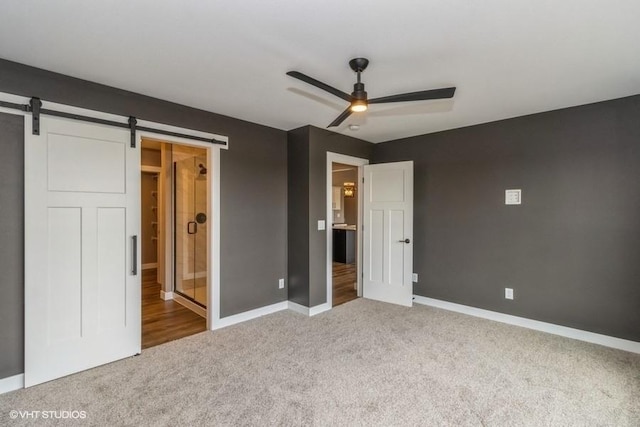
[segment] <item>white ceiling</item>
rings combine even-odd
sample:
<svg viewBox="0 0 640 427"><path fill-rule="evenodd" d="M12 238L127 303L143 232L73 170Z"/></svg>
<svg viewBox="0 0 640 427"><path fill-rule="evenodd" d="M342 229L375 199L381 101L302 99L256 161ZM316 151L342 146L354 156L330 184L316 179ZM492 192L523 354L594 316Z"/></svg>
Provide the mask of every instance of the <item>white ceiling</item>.
<svg viewBox="0 0 640 427"><path fill-rule="evenodd" d="M300 71L349 93L355 80L347 60L363 55L372 61L363 76L370 98L452 85L459 87L453 100L374 105L368 112L351 116L336 131L374 142L427 133L640 93L640 1L636 0L465 0L371 1L340 0L306 1L294 0L192 1L176 0L96 1L76 0L3 1L0 10L0 57L34 66L286 130L309 124L324 128L347 106L344 101L285 75L288 70ZM350 131L347 126L352 123L361 124L359 131Z"/></svg>

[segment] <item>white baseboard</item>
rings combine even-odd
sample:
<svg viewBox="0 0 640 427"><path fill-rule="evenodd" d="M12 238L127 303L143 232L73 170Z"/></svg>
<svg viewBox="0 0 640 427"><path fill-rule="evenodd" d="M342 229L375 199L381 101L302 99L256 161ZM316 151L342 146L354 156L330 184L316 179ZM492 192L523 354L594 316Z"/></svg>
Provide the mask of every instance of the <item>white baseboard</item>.
<svg viewBox="0 0 640 427"><path fill-rule="evenodd" d="M323 312L331 310L332 308L331 304L327 303L326 303L319 305L309 308L309 317L314 316Z"/></svg>
<svg viewBox="0 0 640 427"><path fill-rule="evenodd" d="M304 315L309 317L314 316L321 313L329 310L333 307L328 303L323 304L315 306L310 308L288 300L288 309Z"/></svg>
<svg viewBox="0 0 640 427"><path fill-rule="evenodd" d="M6 393L24 388L24 374L20 374L5 378L0 379L0 394Z"/></svg>
<svg viewBox="0 0 640 427"><path fill-rule="evenodd" d="M236 324L240 323L270 314L287 309L288 307L287 301L284 301L270 305L262 307L227 317L214 321L213 330L219 329Z"/></svg>
<svg viewBox="0 0 640 427"><path fill-rule="evenodd" d="M174 293L172 292L168 292L161 290L160 293L160 298L165 301L170 300L174 298Z"/></svg>
<svg viewBox="0 0 640 427"><path fill-rule="evenodd" d="M188 299L183 297L177 293L172 295L172 299L178 303L206 319L207 317L206 309Z"/></svg>
<svg viewBox="0 0 640 427"><path fill-rule="evenodd" d="M414 294L414 302L420 304L457 312L473 316L518 326L587 342L635 353L640 353L640 342L632 341L586 331L558 325L525 318L454 303L420 296Z"/></svg>
<svg viewBox="0 0 640 427"><path fill-rule="evenodd" d="M288 309L303 315L308 316L309 316L309 308L307 307L291 301L287 301L288 305L287 307Z"/></svg>
<svg viewBox="0 0 640 427"><path fill-rule="evenodd" d="M157 262L155 263L150 263L142 264L142 270L154 269L157 268L158 265Z"/></svg>

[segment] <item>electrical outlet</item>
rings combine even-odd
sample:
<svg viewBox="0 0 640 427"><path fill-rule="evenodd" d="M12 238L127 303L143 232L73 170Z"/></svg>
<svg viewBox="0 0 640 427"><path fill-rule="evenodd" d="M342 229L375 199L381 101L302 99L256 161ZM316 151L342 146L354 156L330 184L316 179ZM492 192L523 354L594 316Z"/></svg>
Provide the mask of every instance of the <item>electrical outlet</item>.
<svg viewBox="0 0 640 427"><path fill-rule="evenodd" d="M514 295L513 290L512 288L505 288L505 299L513 300L514 299Z"/></svg>
<svg viewBox="0 0 640 427"><path fill-rule="evenodd" d="M419 282L418 281L418 275L417 273L413 273L412 276L412 281L415 283Z"/></svg>
<svg viewBox="0 0 640 427"><path fill-rule="evenodd" d="M285 282L284 278L280 278L282 279L279 279L278 283L279 289L284 289L285 283Z"/></svg>

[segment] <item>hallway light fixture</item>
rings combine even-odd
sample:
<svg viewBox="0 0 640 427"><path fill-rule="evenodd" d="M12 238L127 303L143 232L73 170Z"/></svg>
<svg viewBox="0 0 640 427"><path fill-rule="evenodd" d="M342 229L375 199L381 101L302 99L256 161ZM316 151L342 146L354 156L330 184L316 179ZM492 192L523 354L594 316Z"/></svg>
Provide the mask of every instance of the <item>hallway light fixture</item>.
<svg viewBox="0 0 640 427"><path fill-rule="evenodd" d="M355 189L355 183L353 182L344 182L343 186L344 188L344 196L347 197L354 197Z"/></svg>

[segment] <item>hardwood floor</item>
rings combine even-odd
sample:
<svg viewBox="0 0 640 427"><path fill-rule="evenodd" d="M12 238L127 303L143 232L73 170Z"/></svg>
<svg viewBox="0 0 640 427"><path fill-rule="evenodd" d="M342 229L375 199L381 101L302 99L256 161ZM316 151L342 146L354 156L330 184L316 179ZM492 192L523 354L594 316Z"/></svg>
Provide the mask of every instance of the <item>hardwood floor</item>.
<svg viewBox="0 0 640 427"><path fill-rule="evenodd" d="M206 330L206 320L202 317L172 300L165 301L160 298L160 286L157 282L156 269L149 269L142 272L142 349L150 347L198 333Z"/></svg>
<svg viewBox="0 0 640 427"><path fill-rule="evenodd" d="M332 272L333 280L333 307L348 302L357 298L357 291L354 285L356 282L356 264L346 264L335 262L333 262Z"/></svg>

